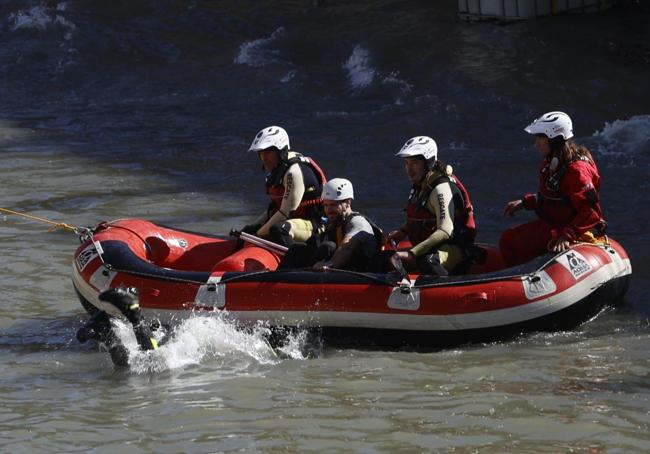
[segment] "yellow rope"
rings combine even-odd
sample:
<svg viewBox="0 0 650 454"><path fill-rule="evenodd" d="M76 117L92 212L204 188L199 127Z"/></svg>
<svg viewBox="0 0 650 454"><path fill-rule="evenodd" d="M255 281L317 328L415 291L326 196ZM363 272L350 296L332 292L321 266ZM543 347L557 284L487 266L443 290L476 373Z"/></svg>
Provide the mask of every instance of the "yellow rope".
<svg viewBox="0 0 650 454"><path fill-rule="evenodd" d="M43 218L18 212L8 209L4 208L0 208L0 212L3 212L23 217L29 219L51 224L53 226L47 231L52 231L58 228L61 228L75 233L79 232L77 228L66 223L56 222Z"/></svg>

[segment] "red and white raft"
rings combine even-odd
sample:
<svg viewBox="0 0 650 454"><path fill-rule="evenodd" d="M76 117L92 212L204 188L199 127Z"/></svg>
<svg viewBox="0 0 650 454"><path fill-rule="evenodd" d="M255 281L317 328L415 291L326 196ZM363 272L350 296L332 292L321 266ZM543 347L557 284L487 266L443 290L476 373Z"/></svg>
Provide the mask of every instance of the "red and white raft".
<svg viewBox="0 0 650 454"><path fill-rule="evenodd" d="M144 220L130 219L101 224L84 239L73 259L73 282L84 308L91 313L102 310L112 313L113 307L97 300L101 291L116 286L134 286L140 289L141 307L146 315L154 316L167 323L196 311L225 311L228 317L245 325L263 322L272 327L318 328L326 341L335 343L351 341L384 345L441 346L468 342L505 339L524 332L570 329L591 318L606 306L620 301L626 293L631 275L631 264L625 250L613 239L603 245L579 244L555 256L548 254L518 267L504 269L497 248L485 246L486 262L472 267L467 275L450 277L412 276L408 286L394 273L361 273L336 270L321 272L298 270L276 270L279 256L262 248L248 245L238 250L237 240L230 237L205 235L159 226Z"/></svg>

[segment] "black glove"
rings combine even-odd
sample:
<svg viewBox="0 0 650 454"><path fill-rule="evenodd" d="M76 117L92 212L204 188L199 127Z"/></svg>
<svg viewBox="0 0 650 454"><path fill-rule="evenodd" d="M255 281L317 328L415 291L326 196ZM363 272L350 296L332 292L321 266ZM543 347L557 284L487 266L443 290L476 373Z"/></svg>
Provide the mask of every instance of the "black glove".
<svg viewBox="0 0 650 454"><path fill-rule="evenodd" d="M248 224L250 225L245 225L240 231L248 234L255 235L261 226L260 224Z"/></svg>

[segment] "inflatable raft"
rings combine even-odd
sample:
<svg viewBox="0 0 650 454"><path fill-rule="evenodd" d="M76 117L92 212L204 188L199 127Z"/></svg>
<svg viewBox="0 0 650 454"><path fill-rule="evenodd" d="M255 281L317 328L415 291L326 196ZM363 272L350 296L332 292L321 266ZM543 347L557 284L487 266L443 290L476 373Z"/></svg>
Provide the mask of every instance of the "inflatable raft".
<svg viewBox="0 0 650 454"><path fill-rule="evenodd" d="M570 329L591 318L606 306L621 300L627 290L631 274L631 264L626 252L617 242L610 239L606 245L578 244L558 255L547 254L516 268L504 268L496 248L483 245L483 262L473 265L467 275L443 277L413 275L406 280L396 273L362 273L339 270L319 272L308 270L276 270L280 259L278 254L260 247L240 244L232 237L207 235L163 227L144 220L131 219L103 223L83 237L73 259L73 283L83 306L90 314L103 310L113 315L114 307L98 301L98 294L105 289L121 286L136 286L140 291L141 307L145 315L157 317L166 324L195 312L220 312L243 326L261 322L272 328L317 328L327 343L350 342L393 346L438 346L505 339L526 332Z"/></svg>

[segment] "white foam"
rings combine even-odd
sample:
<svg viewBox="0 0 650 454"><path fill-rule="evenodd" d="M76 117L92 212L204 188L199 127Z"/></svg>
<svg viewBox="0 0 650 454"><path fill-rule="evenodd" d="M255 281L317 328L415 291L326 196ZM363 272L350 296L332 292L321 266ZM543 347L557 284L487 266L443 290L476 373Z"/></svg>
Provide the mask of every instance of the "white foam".
<svg viewBox="0 0 650 454"><path fill-rule="evenodd" d="M283 345L277 349L279 354L282 356L293 359L305 359L303 352L303 348L308 342L308 338L307 331L303 330L299 330L293 334L288 335Z"/></svg>
<svg viewBox="0 0 650 454"><path fill-rule="evenodd" d="M295 70L291 70L284 76L280 79L281 84L282 83L287 83L291 81L295 76L296 75L296 71Z"/></svg>
<svg viewBox="0 0 650 454"><path fill-rule="evenodd" d="M398 87L401 92L406 93L412 92L413 85L409 83L405 80L400 77L399 71L393 71L386 76L382 78L382 85L392 85Z"/></svg>
<svg viewBox="0 0 650 454"><path fill-rule="evenodd" d="M284 27L279 27L268 37L246 42L240 46L238 55L234 58L234 63L238 64L247 65L254 67L261 67L274 62L278 61L279 50L269 47L279 38L285 35L285 31Z"/></svg>
<svg viewBox="0 0 650 454"><path fill-rule="evenodd" d="M9 15L9 20L13 21L12 30L29 29L44 31L51 27L59 27L63 28L67 31L65 37L67 40L71 39L71 34L76 28L75 24L68 20L63 16L57 13L57 11L62 13L68 6L63 2L57 5L55 9L50 9L43 5L33 7L28 10L23 10Z"/></svg>
<svg viewBox="0 0 650 454"><path fill-rule="evenodd" d="M360 45L356 45L353 49L352 53L345 63L341 66L347 71L349 81L353 89L361 89L372 83L376 75L376 71L369 65L370 55L369 51Z"/></svg>
<svg viewBox="0 0 650 454"><path fill-rule="evenodd" d="M345 117L350 115L350 113L346 111L328 111L322 112L318 111L316 112L315 113L316 117L320 118L327 117Z"/></svg>
<svg viewBox="0 0 650 454"><path fill-rule="evenodd" d="M640 153L650 148L650 115L638 115L625 120L616 120L610 123L606 123L601 131L596 131L592 136L597 142L597 149L599 154L612 155L626 154L631 155Z"/></svg>
<svg viewBox="0 0 650 454"><path fill-rule="evenodd" d="M265 330L260 327L249 333L241 331L222 317L218 312L209 316L192 316L174 328L170 340L153 351L144 351L140 350L130 325L122 321L114 320L114 331L128 350L130 371L137 374L150 373L158 373L163 371L181 368L215 358L242 360L242 357L260 364L274 364L280 361L264 338ZM290 346L284 355L294 358L301 357Z"/></svg>
<svg viewBox="0 0 650 454"><path fill-rule="evenodd" d="M354 47L351 55L341 67L347 71L348 79L352 88L356 90L364 89L374 83L389 88L392 93L396 95L395 104L399 106L405 104L402 95L412 92L413 85L401 78L399 71L395 70L387 74L383 73L372 67L370 52L359 44Z"/></svg>

